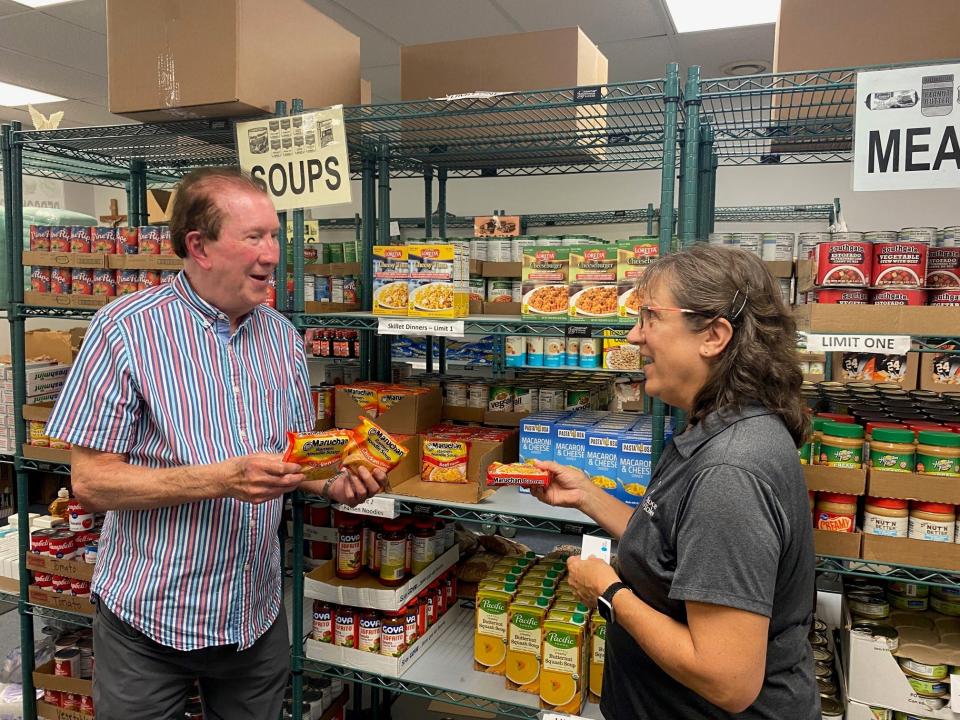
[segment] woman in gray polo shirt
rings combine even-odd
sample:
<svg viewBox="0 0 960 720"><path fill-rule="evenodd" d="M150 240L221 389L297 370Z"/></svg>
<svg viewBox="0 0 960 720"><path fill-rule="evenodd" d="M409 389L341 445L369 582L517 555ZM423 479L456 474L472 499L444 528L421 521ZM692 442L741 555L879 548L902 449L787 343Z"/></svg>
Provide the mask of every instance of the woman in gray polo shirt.
<svg viewBox="0 0 960 720"><path fill-rule="evenodd" d="M775 282L757 257L736 249L700 245L666 257L649 267L640 284L642 303L638 322L628 337L645 358L646 393L688 413L687 429L666 446L639 508L630 508L595 486L580 470L550 462L537 463L555 474L551 487L535 494L548 504L580 508L618 540L619 573L597 558L569 560L570 584L583 601L597 605L609 617L601 709L607 720L729 718L815 720L821 716L811 650L807 641L815 595L811 514L797 453L808 427L800 392L801 376L795 354L795 324Z"/></svg>

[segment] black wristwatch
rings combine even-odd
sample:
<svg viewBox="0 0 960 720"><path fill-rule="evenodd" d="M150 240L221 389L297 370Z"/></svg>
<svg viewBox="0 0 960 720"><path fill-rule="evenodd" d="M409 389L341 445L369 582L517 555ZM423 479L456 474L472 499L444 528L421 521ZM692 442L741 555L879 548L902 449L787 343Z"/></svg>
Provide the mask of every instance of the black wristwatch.
<svg viewBox="0 0 960 720"><path fill-rule="evenodd" d="M610 585L598 599L597 604L597 608L599 613L607 622L612 624L616 622L616 618L613 605L614 596L621 590L625 589L629 590L629 588L624 582L615 582Z"/></svg>

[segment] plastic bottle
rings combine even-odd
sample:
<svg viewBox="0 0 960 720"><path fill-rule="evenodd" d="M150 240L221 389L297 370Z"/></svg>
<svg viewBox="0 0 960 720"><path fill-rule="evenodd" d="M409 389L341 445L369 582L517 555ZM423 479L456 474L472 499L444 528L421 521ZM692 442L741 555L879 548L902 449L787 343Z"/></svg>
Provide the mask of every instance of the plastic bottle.
<svg viewBox="0 0 960 720"><path fill-rule="evenodd" d="M64 522L68 522L68 509L70 498L68 489L63 487L58 490L57 497L53 500L49 506L49 514L53 517L61 518Z"/></svg>

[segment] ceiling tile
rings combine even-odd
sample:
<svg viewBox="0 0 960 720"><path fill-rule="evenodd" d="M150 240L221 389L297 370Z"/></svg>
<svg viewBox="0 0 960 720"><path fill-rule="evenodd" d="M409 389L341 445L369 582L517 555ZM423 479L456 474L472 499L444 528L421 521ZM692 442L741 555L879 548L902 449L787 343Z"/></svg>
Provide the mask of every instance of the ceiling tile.
<svg viewBox="0 0 960 720"><path fill-rule="evenodd" d="M32 12L0 19L0 47L51 61L97 75L106 76L106 36L39 12Z"/></svg>
<svg viewBox="0 0 960 720"><path fill-rule="evenodd" d="M380 0L336 0L341 6L358 19L368 23L403 45L427 43L516 32L520 29L486 0L444 0L440 2L425 0L409 0L405 2L384 2ZM348 22L337 20L353 32L357 32Z"/></svg>
<svg viewBox="0 0 960 720"><path fill-rule="evenodd" d="M580 26L593 42L600 43L665 34L669 24L658 3L653 0L594 0L587 5L581 0L491 0L520 24L525 31L531 31L574 26Z"/></svg>
<svg viewBox="0 0 960 720"><path fill-rule="evenodd" d="M772 65L774 46L775 24L766 24L747 27L678 34L676 40L682 65L701 65L701 77L721 77L727 74L722 71L723 67L734 62L760 60Z"/></svg>
<svg viewBox="0 0 960 720"><path fill-rule="evenodd" d="M79 2L71 2L44 8L42 12L98 33L106 35L106 0L83 0Z"/></svg>
<svg viewBox="0 0 960 720"><path fill-rule="evenodd" d="M107 95L107 82L105 77L85 72L70 66L61 64L0 48L0 80L25 86L30 88L64 97L103 97Z"/></svg>
<svg viewBox="0 0 960 720"><path fill-rule="evenodd" d="M600 44L600 49L608 59L609 65L608 76L610 82L619 82L661 78L665 76L667 63L675 61L670 40L666 35L641 39Z"/></svg>

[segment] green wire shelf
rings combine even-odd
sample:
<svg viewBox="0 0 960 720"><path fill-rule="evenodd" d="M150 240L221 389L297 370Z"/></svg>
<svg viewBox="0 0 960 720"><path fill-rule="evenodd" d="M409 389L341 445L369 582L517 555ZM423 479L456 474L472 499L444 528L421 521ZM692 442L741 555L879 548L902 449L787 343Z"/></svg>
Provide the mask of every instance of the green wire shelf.
<svg viewBox="0 0 960 720"><path fill-rule="evenodd" d="M828 556L817 556L816 572L827 572L875 579L894 580L951 588L960 588L960 574L953 574L943 570L876 561Z"/></svg>
<svg viewBox="0 0 960 720"><path fill-rule="evenodd" d="M564 335L568 327L589 325L593 332L594 337L601 337L603 329L630 330L636 321L627 320L599 323L540 321L514 316L477 315L457 319L464 321L465 334L512 335ZM293 316L294 323L302 328L315 327L356 329L361 330L376 330L382 317L368 312L347 312L336 314L298 314ZM389 317L394 320L403 318Z"/></svg>
<svg viewBox="0 0 960 720"><path fill-rule="evenodd" d="M80 626L87 627L92 626L92 616L83 614L64 611L51 608L33 603L27 603L26 614L32 615L36 617L44 619L69 623Z"/></svg>
<svg viewBox="0 0 960 720"><path fill-rule="evenodd" d="M18 466L20 470L29 471L35 471L66 475L71 475L71 464L43 462L30 458L19 457Z"/></svg>

